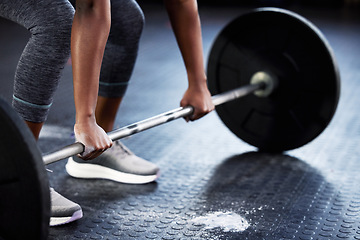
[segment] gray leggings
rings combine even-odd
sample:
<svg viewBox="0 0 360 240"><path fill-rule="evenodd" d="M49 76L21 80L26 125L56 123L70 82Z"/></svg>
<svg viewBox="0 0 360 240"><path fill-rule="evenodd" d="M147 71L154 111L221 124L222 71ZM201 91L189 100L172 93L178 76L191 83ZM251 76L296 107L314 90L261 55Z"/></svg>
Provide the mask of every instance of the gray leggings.
<svg viewBox="0 0 360 240"><path fill-rule="evenodd" d="M32 122L44 122L52 103L54 94L57 88L61 73L70 55L70 45L71 29L74 12L74 8L68 0L0 0L0 16L18 23L28 29L31 36L20 58L15 75L13 101L13 106L24 120ZM99 95L106 97L122 97L125 93L135 62L138 50L138 45L144 22L144 17L142 11L134 0L111 0L112 21L110 33L106 47L100 76Z"/></svg>

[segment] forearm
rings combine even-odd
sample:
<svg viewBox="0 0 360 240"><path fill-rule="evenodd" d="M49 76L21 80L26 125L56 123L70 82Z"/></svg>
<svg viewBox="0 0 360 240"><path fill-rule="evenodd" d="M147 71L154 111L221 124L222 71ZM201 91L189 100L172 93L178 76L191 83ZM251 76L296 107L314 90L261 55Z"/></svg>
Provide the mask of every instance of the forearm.
<svg viewBox="0 0 360 240"><path fill-rule="evenodd" d="M187 120L195 120L205 115L214 109L214 106L211 100L211 96L207 86L207 81L204 66L201 27L197 4L196 0L163 0L167 9L173 30L175 34L186 68L188 78L189 86L179 104L184 107L190 105L194 107L194 112L192 116L184 118Z"/></svg>
<svg viewBox="0 0 360 240"><path fill-rule="evenodd" d="M89 120L95 120L95 110L97 97L100 72L103 55L110 28L110 1L106 0L76 0L76 12L74 17L71 41L71 51L73 67L74 95L76 114L76 121L77 123Z"/></svg>
<svg viewBox="0 0 360 240"><path fill-rule="evenodd" d="M206 77L204 67L203 51L200 20L198 13L197 2L194 0L164 0L165 5L168 12L172 27L176 37L184 62L187 71L189 86L194 85L198 86L206 84Z"/></svg>

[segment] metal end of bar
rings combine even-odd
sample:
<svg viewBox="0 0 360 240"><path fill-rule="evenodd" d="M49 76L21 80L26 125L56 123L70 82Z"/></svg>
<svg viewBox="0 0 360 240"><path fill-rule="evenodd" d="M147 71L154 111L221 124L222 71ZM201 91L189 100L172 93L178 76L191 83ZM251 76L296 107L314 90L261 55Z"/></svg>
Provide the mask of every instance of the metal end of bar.
<svg viewBox="0 0 360 240"><path fill-rule="evenodd" d="M252 77L250 81L251 84L256 84L261 83L262 85L261 89L258 90L254 92L255 95L259 97L267 97L272 94L275 88L277 87L278 81L277 77L269 72L265 71L258 71L260 72L256 72Z"/></svg>

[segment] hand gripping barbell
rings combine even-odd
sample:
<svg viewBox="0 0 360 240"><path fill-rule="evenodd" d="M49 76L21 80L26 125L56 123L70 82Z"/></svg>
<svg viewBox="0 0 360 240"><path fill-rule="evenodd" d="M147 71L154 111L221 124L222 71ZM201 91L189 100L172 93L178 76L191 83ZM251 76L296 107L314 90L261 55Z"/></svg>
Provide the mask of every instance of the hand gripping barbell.
<svg viewBox="0 0 360 240"><path fill-rule="evenodd" d="M275 8L261 8L236 18L220 32L213 44L208 61L208 83L218 115L231 131L246 142L264 151L283 151L300 147L314 139L327 127L335 112L339 98L340 80L337 65L332 51L325 38L315 26L302 17L292 12ZM75 143L55 152L42 156L31 133L24 123L6 102L0 100L0 138L2 142L0 148L1 154L0 163L0 238L9 239L47 239L50 214L50 197L48 180L44 165L83 152L83 144ZM173 120L191 115L194 108L190 107L179 108L127 126L109 133L111 139L116 140Z"/></svg>

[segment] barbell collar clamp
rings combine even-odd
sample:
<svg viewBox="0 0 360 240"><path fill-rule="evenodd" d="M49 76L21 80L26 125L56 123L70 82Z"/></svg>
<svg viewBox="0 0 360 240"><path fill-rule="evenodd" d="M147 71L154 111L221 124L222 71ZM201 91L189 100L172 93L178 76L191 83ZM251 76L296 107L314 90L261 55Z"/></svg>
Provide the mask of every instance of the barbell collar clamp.
<svg viewBox="0 0 360 240"><path fill-rule="evenodd" d="M278 80L276 76L267 71L261 71L254 73L250 81L251 84L263 83L263 87L260 89L255 91L254 94L259 97L267 97L272 94L274 90L277 86L278 84Z"/></svg>

